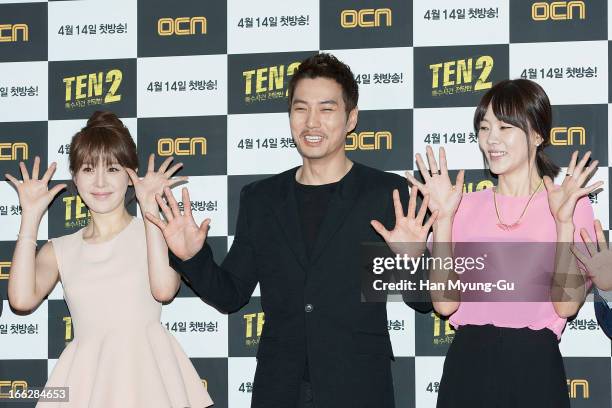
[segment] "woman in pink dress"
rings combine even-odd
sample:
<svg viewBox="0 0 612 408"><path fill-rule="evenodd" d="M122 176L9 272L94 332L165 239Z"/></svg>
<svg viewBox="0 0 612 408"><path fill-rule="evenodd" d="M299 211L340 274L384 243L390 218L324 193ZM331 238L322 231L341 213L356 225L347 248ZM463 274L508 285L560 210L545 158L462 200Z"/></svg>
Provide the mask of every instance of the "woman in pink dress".
<svg viewBox="0 0 612 408"><path fill-rule="evenodd" d="M21 162L22 182L9 174L5 176L17 189L22 210L21 224L10 272L8 290L10 304L16 310L29 311L37 307L60 279L75 329L74 339L63 351L48 380L46 387L68 387L69 402L39 401L37 407L162 408L207 407L212 402L197 372L176 340L160 323L161 303L173 299L180 285L179 275L168 266L167 248L160 231L153 225L129 214L126 208L126 192L129 185L133 185L142 212L159 213L154 194L187 178L170 178L182 165L170 165L172 158L166 159L158 170L154 171L154 155L150 156L146 175L141 180L136 173L138 163L135 144L128 130L114 114L109 112L96 112L72 139L69 159L72 179L91 216L89 224L75 233L52 239L36 251L36 239L41 218L52 200L67 185L61 184L49 189L47 185L57 165L53 162L39 179L40 159L36 156L31 174Z"/></svg>
<svg viewBox="0 0 612 408"><path fill-rule="evenodd" d="M553 408L570 407L564 367L558 344L567 319L576 314L584 301L590 282L584 267L578 263L568 247L574 242L580 243L580 228L593 231L593 211L587 195L604 184L599 182L583 187L596 168L597 160L588 165L589 151L577 162L578 152L573 154L562 184L554 186L553 181L561 169L547 157L543 149L550 143L552 112L547 95L535 82L520 79L502 81L491 88L483 97L475 112L474 121L480 148L491 171L498 179L497 186L466 194L462 192L464 172L459 172L455 186L450 182L444 149L440 148L439 167L431 147L427 147L428 168L418 153L415 158L425 182L408 175L409 180L429 197L429 209L438 215L433 227L433 257L456 257L466 253L487 255L484 270L462 274L456 269L430 268L430 281L446 284L446 292L432 291L434 310L447 317L457 331L446 357L437 402L437 408L492 407ZM492 277L516 280L514 292L479 293L475 286L469 291L448 288L448 281L484 283Z"/></svg>

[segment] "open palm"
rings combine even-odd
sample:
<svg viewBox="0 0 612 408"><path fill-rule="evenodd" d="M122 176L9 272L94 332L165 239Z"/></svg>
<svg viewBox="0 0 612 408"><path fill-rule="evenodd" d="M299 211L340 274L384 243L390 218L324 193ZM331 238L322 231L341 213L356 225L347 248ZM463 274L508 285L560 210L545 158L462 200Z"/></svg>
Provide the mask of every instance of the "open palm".
<svg viewBox="0 0 612 408"><path fill-rule="evenodd" d="M438 166L434 156L433 149L427 145L427 157L429 165L429 170L418 152L416 158L417 165L424 179L425 183L420 183L411 173L406 173L406 176L411 183L419 188L424 196L429 196L428 207L432 213L438 212L437 219L443 219L452 218L457 210L462 197L464 177L464 170L459 171L454 186L449 177L445 151L444 147L440 147L439 154L440 168L438 173Z"/></svg>
<svg viewBox="0 0 612 408"><path fill-rule="evenodd" d="M573 216L576 204L579 198L588 194L602 185L603 181L596 182L586 187L582 187L597 167L598 161L593 161L586 169L584 168L590 156L591 152L589 151L585 154L578 164L576 164L579 151L575 151L572 155L567 171L567 174L559 188L555 188L553 182L550 177L544 176L543 180L547 191L549 206L551 212L557 224L569 223L573 223Z"/></svg>
<svg viewBox="0 0 612 408"><path fill-rule="evenodd" d="M40 216L44 213L53 199L62 189L66 187L66 184L58 184L49 190L48 184L56 168L56 163L54 162L50 165L41 179L39 179L40 159L37 155L34 161L31 177L23 161L19 164L22 175L22 182L9 174L4 175L16 189L18 193L20 205L23 213L31 213Z"/></svg>
<svg viewBox="0 0 612 408"><path fill-rule="evenodd" d="M155 171L155 154L149 156L147 172L143 178L139 178L133 169L125 168L134 186L137 198L140 203L154 202L156 194L162 195L165 187L171 187L178 183L189 179L185 176L171 178L174 173L182 167L182 163L178 163L169 168L170 163L173 161L173 157L169 157L165 160L157 171Z"/></svg>
<svg viewBox="0 0 612 408"><path fill-rule="evenodd" d="M595 220L596 243L594 242L587 230L582 228L580 232L582 239L586 245L587 253L583 252L573 244L570 248L578 260L583 263L587 270L589 275L595 286L604 291L608 291L612 290L612 268L609 266L612 265L612 250L606 241L602 226L600 220Z"/></svg>
<svg viewBox="0 0 612 408"><path fill-rule="evenodd" d="M375 220L371 221L371 225L383 238L393 252L397 254L407 254L411 256L420 256L424 249L428 232L436 218L437 213L432 214L428 221L424 224L423 223L428 207L429 196L425 195L417 215L416 211L418 187L414 185L411 190L408 208L408 212L405 216L403 209L398 189L393 191L393 202L395 214L395 227L391 230L387 230L381 222Z"/></svg>
<svg viewBox="0 0 612 408"><path fill-rule="evenodd" d="M183 260L189 259L202 249L207 236L208 228L211 219L205 219L199 227L195 221L191 209L189 193L186 187L182 189L182 198L184 205L184 210L181 214L178 204L168 186L163 189L168 203L166 204L160 195L156 193L155 198L163 213L166 220L166 222L150 213L145 213L145 217L159 228L162 232L168 248L178 257Z"/></svg>

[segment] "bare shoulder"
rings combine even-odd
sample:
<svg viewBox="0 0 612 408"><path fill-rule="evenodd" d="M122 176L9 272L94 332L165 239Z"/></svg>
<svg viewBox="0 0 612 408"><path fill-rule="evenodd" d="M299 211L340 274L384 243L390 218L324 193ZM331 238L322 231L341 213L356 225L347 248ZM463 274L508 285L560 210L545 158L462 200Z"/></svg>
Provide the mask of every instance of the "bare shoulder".
<svg viewBox="0 0 612 408"><path fill-rule="evenodd" d="M57 264L56 256L53 241L49 240L41 247L36 256L37 262L41 262L47 265Z"/></svg>

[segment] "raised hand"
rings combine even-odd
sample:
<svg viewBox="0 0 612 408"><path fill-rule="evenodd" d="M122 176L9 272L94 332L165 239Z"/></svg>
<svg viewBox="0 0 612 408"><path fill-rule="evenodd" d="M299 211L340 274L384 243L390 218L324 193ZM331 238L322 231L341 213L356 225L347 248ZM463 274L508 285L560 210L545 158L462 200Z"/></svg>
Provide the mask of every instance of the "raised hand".
<svg viewBox="0 0 612 408"><path fill-rule="evenodd" d="M22 209L22 215L30 214L39 218L42 216L53 199L60 191L66 187L66 184L59 184L48 190L48 183L56 169L56 162L51 163L41 179L39 179L40 161L40 156L35 156L31 177L23 161L19 164L22 176L22 182L9 174L5 174L6 179L15 187L18 193L20 205Z"/></svg>
<svg viewBox="0 0 612 408"><path fill-rule="evenodd" d="M429 170L418 152L416 158L417 165L424 179L425 184L418 181L414 176L407 172L406 175L407 179L422 192L424 196L429 196L428 207L432 213L437 212L437 220L448 219L452 219L458 207L462 197L464 178L464 170L460 170L453 185L449 177L446 156L444 147L440 147L439 152L440 170L438 173L438 166L434 156L433 149L429 145L426 147ZM432 171L430 176L429 168Z"/></svg>
<svg viewBox="0 0 612 408"><path fill-rule="evenodd" d="M155 198L163 213L166 220L166 222L148 212L145 213L145 217L159 228L162 232L168 248L178 257L182 260L186 260L194 256L203 247L207 234L209 225L211 220L209 218L205 219L199 227L194 220L191 208L189 194L187 188L182 188L182 198L184 206L184 210L182 214L177 203L169 187L164 187L164 191L168 205L166 203L159 194L155 194Z"/></svg>
<svg viewBox="0 0 612 408"><path fill-rule="evenodd" d="M415 184L411 189L407 215L405 215L403 209L398 189L393 190L393 201L395 213L395 226L391 231L387 230L383 224L375 219L370 222L372 226L383 238L393 252L397 254L408 254L411 256L418 256L423 252L427 235L437 216L437 212L434 212L427 222L423 225L423 221L428 207L429 195L425 195L418 213L415 215L416 211L418 187Z"/></svg>
<svg viewBox="0 0 612 408"><path fill-rule="evenodd" d="M603 185L603 181L596 182L586 187L582 187L595 170L598 164L597 160L593 161L586 169L584 167L592 153L589 150L577 164L578 151L575 151L572 155L565 178L559 188L555 188L553 182L550 177L544 175L543 180L547 192L549 207L557 225L564 224L573 224L573 216L576 204L579 198L588 194Z"/></svg>
<svg viewBox="0 0 612 408"><path fill-rule="evenodd" d="M578 260L582 262L587 269L588 274L596 287L604 291L608 291L612 290L612 251L609 247L606 241L602 226L599 220L595 220L595 227L597 243L593 242L592 238L586 229L581 228L580 233L583 240L586 245L587 251L587 255L574 245L569 246L571 250Z"/></svg>
<svg viewBox="0 0 612 408"><path fill-rule="evenodd" d="M140 204L155 204L155 194L161 195L166 187L171 187L180 182L187 180L186 176L171 178L173 174L181 168L183 164L181 163L174 164L172 167L168 168L174 157L168 157L161 165L157 171L155 171L155 155L151 154L149 157L147 171L144 177L141 180L133 169L125 168L134 186L137 198Z"/></svg>

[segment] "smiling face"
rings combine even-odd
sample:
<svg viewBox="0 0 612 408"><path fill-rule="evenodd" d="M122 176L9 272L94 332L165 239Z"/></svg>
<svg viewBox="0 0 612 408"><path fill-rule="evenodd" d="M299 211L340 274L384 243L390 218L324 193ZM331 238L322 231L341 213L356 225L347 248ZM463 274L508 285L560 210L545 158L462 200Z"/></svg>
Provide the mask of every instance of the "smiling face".
<svg viewBox="0 0 612 408"><path fill-rule="evenodd" d="M535 161L536 145L541 143L541 138L536 134L531 131L530 138L531 149L528 149L526 133L520 128L509 123L499 120L494 114L490 104L486 113L480 123L478 134L479 146L483 152L489 165L491 171L497 175L508 174L513 172L518 169L531 166Z"/></svg>
<svg viewBox="0 0 612 408"><path fill-rule="evenodd" d="M73 180L77 188L79 194L91 212L106 214L112 212L125 205L125 194L129 185L131 184L129 177L125 169L114 160L109 163L104 163L101 159L96 166L85 163L80 168L73 176Z"/></svg>
<svg viewBox="0 0 612 408"><path fill-rule="evenodd" d="M304 159L313 160L318 160L339 158L343 159L345 155L345 145L346 135L355 128L358 114L356 108L347 114L341 85L332 79L323 77L301 79L296 85L293 95L290 113L290 126L293 139L300 154Z"/></svg>

